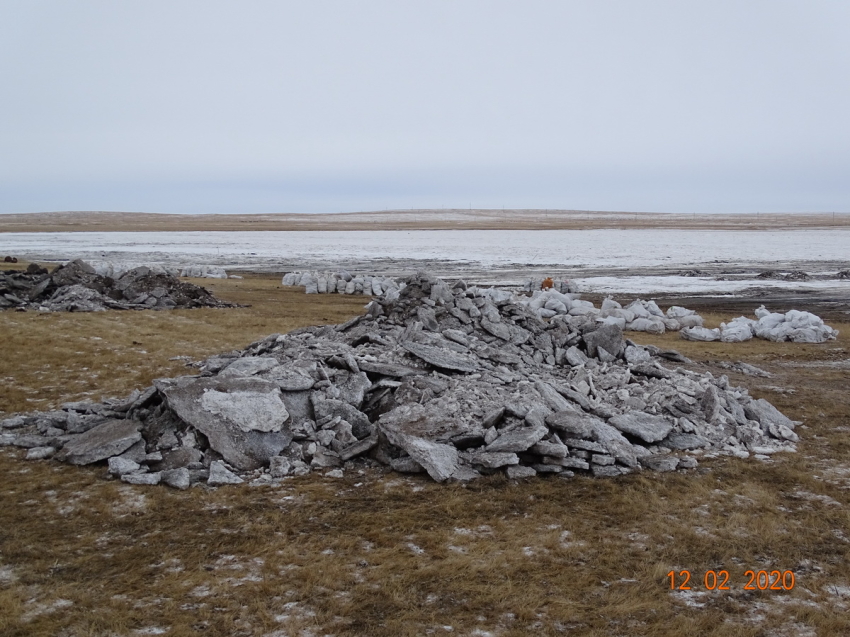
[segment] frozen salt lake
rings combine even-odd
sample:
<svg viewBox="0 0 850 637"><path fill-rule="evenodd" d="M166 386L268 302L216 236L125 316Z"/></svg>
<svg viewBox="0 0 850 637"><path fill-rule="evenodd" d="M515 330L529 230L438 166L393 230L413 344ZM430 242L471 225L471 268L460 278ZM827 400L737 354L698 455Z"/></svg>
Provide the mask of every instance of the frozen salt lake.
<svg viewBox="0 0 850 637"><path fill-rule="evenodd" d="M539 274L577 278L606 287L605 291L660 290L733 292L749 285L739 281L716 281L717 274L733 272L739 278L746 271L802 269L813 274L850 268L850 228L828 229L759 230L615 229L575 230L501 230L226 232L132 232L0 233L0 252L34 260L66 261L74 258L155 263L177 266L206 263L232 269L253 269L281 272L298 269L348 269L396 276L424 268L443 276L460 275L483 281L508 282ZM826 285L823 281L795 282L758 280L759 287L791 287L802 289ZM677 277L681 270L702 270L708 277ZM848 285L833 279L829 286ZM616 283L625 277L633 277L629 283Z"/></svg>

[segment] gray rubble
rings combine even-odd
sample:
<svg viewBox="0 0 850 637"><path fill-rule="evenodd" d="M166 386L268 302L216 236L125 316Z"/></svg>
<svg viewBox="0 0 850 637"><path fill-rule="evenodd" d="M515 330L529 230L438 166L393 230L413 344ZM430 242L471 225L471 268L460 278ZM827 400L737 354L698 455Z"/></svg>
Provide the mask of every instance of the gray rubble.
<svg viewBox="0 0 850 637"><path fill-rule="evenodd" d="M99 274L95 268L80 259L54 268L53 272L31 263L25 271L8 270L0 272L0 309L91 312L111 309L120 310L155 310L206 307L236 307L217 298L204 288L184 281L162 270L141 266L126 271L115 278Z"/></svg>
<svg viewBox="0 0 850 637"><path fill-rule="evenodd" d="M198 374L155 381L153 386L120 400L68 403L60 410L18 415L0 421L0 444L29 448L34 456L81 464L108 463L108 474L132 484L163 484L180 489L204 483L212 486L274 480L320 471L337 476L351 465L384 466L400 472L426 473L436 481L469 480L497 472L514 479L544 475L612 477L644 470L665 471L693 469L701 458L722 454L743 457L795 450L797 424L766 402L696 366L676 352L638 345L624 337L619 324L598 322L592 312L544 317L509 292L446 283L423 273L407 278L396 292L373 299L363 315L337 326L307 327L269 336L238 352L218 355L196 364Z"/></svg>

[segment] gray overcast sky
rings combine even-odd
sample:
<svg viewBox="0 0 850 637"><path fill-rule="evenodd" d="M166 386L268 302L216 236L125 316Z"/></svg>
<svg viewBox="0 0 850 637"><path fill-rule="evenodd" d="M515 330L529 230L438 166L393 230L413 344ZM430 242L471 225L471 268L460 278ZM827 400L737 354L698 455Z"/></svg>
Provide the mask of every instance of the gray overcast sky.
<svg viewBox="0 0 850 637"><path fill-rule="evenodd" d="M0 0L0 212L59 210L136 210L166 212L309 212L422 207L530 207L698 212L850 210L850 1L830 1L501 1L497 0L283 1L152 0L147 2Z"/></svg>

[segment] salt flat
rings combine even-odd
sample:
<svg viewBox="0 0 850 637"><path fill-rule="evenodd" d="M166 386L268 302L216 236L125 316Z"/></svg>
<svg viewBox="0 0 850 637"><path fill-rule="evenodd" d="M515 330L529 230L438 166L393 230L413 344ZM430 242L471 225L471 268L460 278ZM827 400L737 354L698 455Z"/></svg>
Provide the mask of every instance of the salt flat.
<svg viewBox="0 0 850 637"><path fill-rule="evenodd" d="M146 262L182 266L190 264L214 264L229 268L279 272L300 269L347 269L396 276L424 268L442 276L464 276L478 282L510 284L538 274L582 279L586 287L603 291L735 292L751 287L850 290L849 282L836 280L804 282L755 280L753 276L764 269L800 269L826 277L850 266L850 226L827 229L742 230L668 229L452 230L294 231L74 232L3 233L0 237L1 252L39 261L62 261L80 257L91 260ZM703 277L677 277L684 270L699 270ZM716 280L731 277L733 281Z"/></svg>

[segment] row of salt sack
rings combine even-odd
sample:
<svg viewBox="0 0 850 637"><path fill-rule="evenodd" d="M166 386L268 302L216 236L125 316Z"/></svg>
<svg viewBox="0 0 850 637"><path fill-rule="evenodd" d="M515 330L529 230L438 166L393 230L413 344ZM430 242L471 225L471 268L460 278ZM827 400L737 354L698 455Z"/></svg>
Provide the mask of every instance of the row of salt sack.
<svg viewBox="0 0 850 637"><path fill-rule="evenodd" d="M537 288L530 298L520 299L520 302L531 310L541 319L547 319L559 315L568 315L577 316L599 312L590 302L580 300L570 293L563 293L554 289L542 291Z"/></svg>
<svg viewBox="0 0 850 637"><path fill-rule="evenodd" d="M117 262L102 260L91 260L85 262L92 267L98 275L115 279L119 278L128 271L141 267L146 267L150 270L152 274L164 274L174 276L178 276L180 271L176 268L168 267L158 264L150 264L135 262Z"/></svg>
<svg viewBox="0 0 850 637"><path fill-rule="evenodd" d="M701 328L683 329L680 333L686 340L706 341L741 342L750 340L755 337L776 342L788 341L802 343L820 343L837 338L838 331L824 324L821 318L809 312L794 310L784 313L771 313L763 305L755 310L757 321L742 316L734 319L728 323L721 323L720 328L713 329Z"/></svg>
<svg viewBox="0 0 850 637"><path fill-rule="evenodd" d="M599 320L607 324L615 324L625 330L640 331L656 334L663 334L666 330L677 331L685 327L703 326L703 319L693 311L679 306L669 307L665 315L654 301L635 300L625 308L608 296L602 303Z"/></svg>
<svg viewBox="0 0 850 637"><path fill-rule="evenodd" d="M225 279L229 277L223 267L208 265L192 265L183 268L180 272L179 276L183 277L200 278L212 278Z"/></svg>
<svg viewBox="0 0 850 637"><path fill-rule="evenodd" d="M578 293L578 287L573 281L564 279L566 280L553 280L551 289L560 293L565 294ZM546 279L541 277L527 279L523 284L522 291L529 292L541 291L543 283Z"/></svg>
<svg viewBox="0 0 850 637"><path fill-rule="evenodd" d="M352 275L345 270L334 273L304 272L291 272L284 275L281 284L285 286L304 286L307 294L319 294L334 293L354 295L359 294L374 296L380 296L384 294L397 294L401 287L394 279L387 277L378 277L358 275Z"/></svg>
<svg viewBox="0 0 850 637"><path fill-rule="evenodd" d="M635 300L625 308L610 297L603 300L601 309L596 308L591 302L578 299L573 294L565 294L552 290L541 291L537 289L530 299L522 302L542 319L547 319L559 315L584 316L593 315L600 323L618 325L621 329L661 334L666 330L677 331L685 327L697 327L703 324L703 319L692 310L677 306L670 307L665 315L654 301Z"/></svg>

